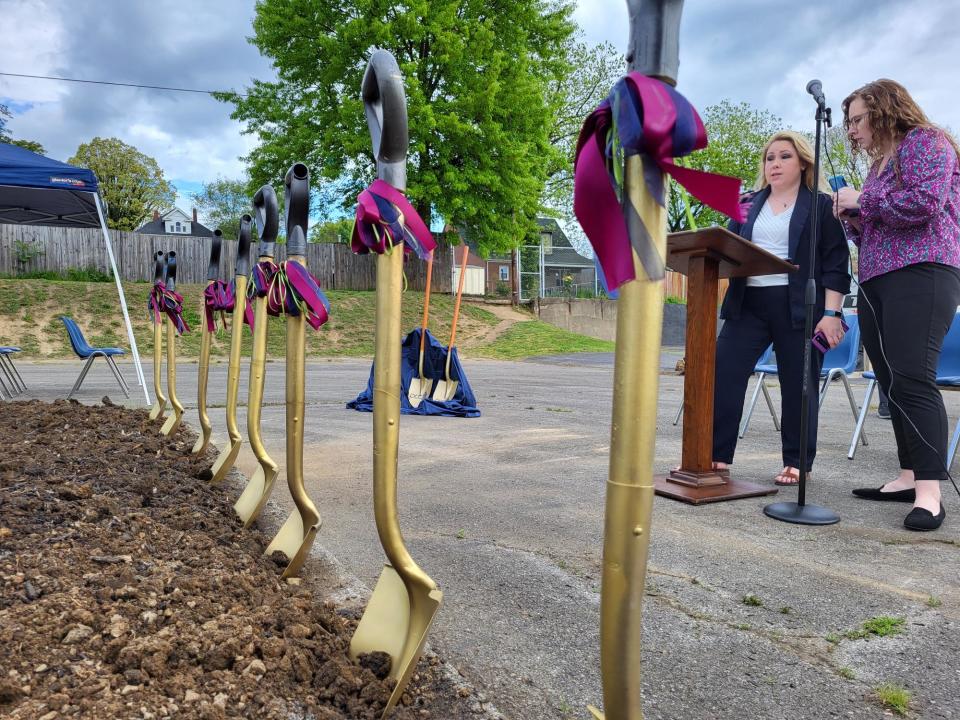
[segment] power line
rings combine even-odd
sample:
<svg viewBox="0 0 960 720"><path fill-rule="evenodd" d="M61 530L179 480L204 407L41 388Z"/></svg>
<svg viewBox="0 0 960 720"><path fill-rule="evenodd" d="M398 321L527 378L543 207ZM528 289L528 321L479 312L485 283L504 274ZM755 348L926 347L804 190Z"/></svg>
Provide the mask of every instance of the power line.
<svg viewBox="0 0 960 720"><path fill-rule="evenodd" d="M150 89L175 92L185 92L211 95L220 92L231 92L233 91L215 90L206 90L141 84L71 78L14 73L0 72L0 76L17 77L21 78L38 79L113 86L119 86L146 89ZM241 97L246 97L246 93L234 93Z"/></svg>

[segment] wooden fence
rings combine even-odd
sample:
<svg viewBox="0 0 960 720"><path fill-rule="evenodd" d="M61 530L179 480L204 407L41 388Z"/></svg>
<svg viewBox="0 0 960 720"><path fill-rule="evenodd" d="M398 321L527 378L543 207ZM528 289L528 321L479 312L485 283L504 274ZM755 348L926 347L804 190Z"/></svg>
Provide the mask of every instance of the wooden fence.
<svg viewBox="0 0 960 720"><path fill-rule="evenodd" d="M666 299L672 297L681 299L685 302L687 299L687 278L685 275L671 271L667 271L665 276L664 289L664 295ZM718 306L722 301L728 285L730 281L722 279L718 284Z"/></svg>
<svg viewBox="0 0 960 720"><path fill-rule="evenodd" d="M105 243L100 230L0 224L0 273L15 275L33 271L50 271L63 273L71 269L95 269L108 273L109 261ZM153 281L154 253L159 250L176 252L178 260L177 281L184 284L205 282L211 243L211 238L170 235L146 235L110 230L110 234L120 277L127 281ZM375 255L354 255L348 245L308 243L306 255L309 269L318 278L321 288L335 290L375 290ZM432 291L452 293L451 248L439 245L435 253L432 280ZM426 277L426 262L415 261L415 256L403 266L409 289L424 290ZM238 242L224 239L221 255L220 278L232 278ZM277 244L277 261L285 259L285 244ZM252 262L256 261L256 248L252 252Z"/></svg>

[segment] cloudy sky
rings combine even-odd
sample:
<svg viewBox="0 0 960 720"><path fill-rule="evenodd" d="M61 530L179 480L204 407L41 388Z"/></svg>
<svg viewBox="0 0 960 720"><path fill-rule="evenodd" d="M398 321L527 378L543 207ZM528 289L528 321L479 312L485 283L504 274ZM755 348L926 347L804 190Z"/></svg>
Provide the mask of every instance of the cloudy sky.
<svg viewBox="0 0 960 720"><path fill-rule="evenodd" d="M872 79L888 76L903 82L934 121L960 131L956 60L959 48L960 3L955 0L918 0L908 3L885 0L686 0L683 15L679 88L698 108L726 99L769 110L796 129L812 129L813 103L803 89L810 78L820 78L828 101L839 119L841 99L851 90ZM6 38L0 46L0 72L44 75L201 89L241 89L253 78L273 78L271 67L247 41L254 4L252 0L102 0L80 3L70 0L0 0ZM206 95L14 78L0 75L0 100L15 113L8 126L14 136L41 141L50 156L65 161L80 144L96 136L117 137L157 159L167 178L177 185L183 210L191 206L186 194L218 176L238 177L243 167L239 157L252 151L252 142L229 117L229 108ZM580 0L575 17L589 42L607 41L624 50L628 39L625 0Z"/></svg>

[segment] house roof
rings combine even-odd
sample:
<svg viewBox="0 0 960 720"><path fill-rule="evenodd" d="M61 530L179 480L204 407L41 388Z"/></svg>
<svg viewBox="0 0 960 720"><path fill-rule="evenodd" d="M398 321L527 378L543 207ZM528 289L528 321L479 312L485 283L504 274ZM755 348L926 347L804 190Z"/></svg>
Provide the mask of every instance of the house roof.
<svg viewBox="0 0 960 720"><path fill-rule="evenodd" d="M165 235L169 234L176 235L185 235L199 237L213 237L213 231L197 221L191 220L189 216L178 208L174 207L166 211L156 220L151 220L140 227L136 229L136 233ZM165 221L167 217L175 212L185 217L186 221L191 223L191 229L190 233L170 233L166 232Z"/></svg>

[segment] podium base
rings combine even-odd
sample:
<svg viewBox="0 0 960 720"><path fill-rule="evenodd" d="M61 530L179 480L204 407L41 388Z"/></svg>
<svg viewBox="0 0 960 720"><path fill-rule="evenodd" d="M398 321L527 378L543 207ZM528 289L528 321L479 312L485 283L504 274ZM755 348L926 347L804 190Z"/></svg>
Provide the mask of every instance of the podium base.
<svg viewBox="0 0 960 720"><path fill-rule="evenodd" d="M795 502L781 502L768 505L763 510L765 515L775 519L796 524L813 525L828 525L838 523L841 518L826 507L808 504L800 505Z"/></svg>
<svg viewBox="0 0 960 720"><path fill-rule="evenodd" d="M760 485L732 478L720 484L694 486L678 483L670 479L670 474L654 476L655 494L695 505L733 500L774 494L778 492L778 488L765 485Z"/></svg>

